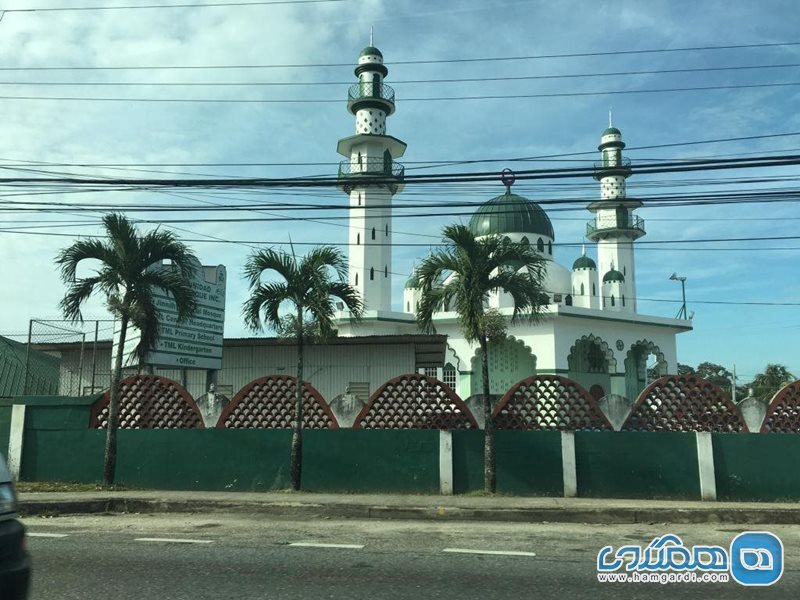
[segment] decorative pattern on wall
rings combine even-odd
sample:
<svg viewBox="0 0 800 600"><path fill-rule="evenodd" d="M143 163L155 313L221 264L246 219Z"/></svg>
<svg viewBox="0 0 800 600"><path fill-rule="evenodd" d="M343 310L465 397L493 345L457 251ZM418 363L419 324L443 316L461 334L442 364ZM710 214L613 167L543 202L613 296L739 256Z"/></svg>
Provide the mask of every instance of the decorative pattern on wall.
<svg viewBox="0 0 800 600"><path fill-rule="evenodd" d="M358 415L353 425L353 429L478 429L477 422L465 404L449 386L434 378L419 374L407 374L389 380L372 395L364 408Z"/></svg>
<svg viewBox="0 0 800 600"><path fill-rule="evenodd" d="M800 433L800 380L788 384L779 390L771 400L763 423L760 432L765 433Z"/></svg>
<svg viewBox="0 0 800 600"><path fill-rule="evenodd" d="M120 412L119 429L162 429L185 428L204 428L202 416L195 402L185 388L176 382L163 377L152 375L138 375L123 379L120 384ZM108 409L110 394L110 389L91 408L90 428L108 428Z"/></svg>
<svg viewBox="0 0 800 600"><path fill-rule="evenodd" d="M491 393L502 394L518 381L535 373L537 359L528 346L521 340L508 336L507 338L493 345L489 354L489 368ZM471 379L471 395L483 394L482 361L483 352L479 347L471 360L471 369L474 375Z"/></svg>
<svg viewBox="0 0 800 600"><path fill-rule="evenodd" d="M707 380L691 375L672 375L659 378L648 386L636 400L630 415L622 427L622 431L696 431L719 432L748 432L747 427L738 409L718 386Z"/></svg>
<svg viewBox="0 0 800 600"><path fill-rule="evenodd" d="M493 415L495 426L499 429L536 430L563 430L568 431L585 430L600 431L613 430L612 426L600 409L596 400L579 384L569 379L555 375L537 375L518 382L509 390L495 408Z"/></svg>
<svg viewBox="0 0 800 600"><path fill-rule="evenodd" d="M240 390L222 412L216 426L218 428L263 429L291 429L295 414L296 378L288 375L269 375L250 382ZM303 429L338 429L338 423L327 403L317 390L306 382L303 387L304 400L303 407Z"/></svg>

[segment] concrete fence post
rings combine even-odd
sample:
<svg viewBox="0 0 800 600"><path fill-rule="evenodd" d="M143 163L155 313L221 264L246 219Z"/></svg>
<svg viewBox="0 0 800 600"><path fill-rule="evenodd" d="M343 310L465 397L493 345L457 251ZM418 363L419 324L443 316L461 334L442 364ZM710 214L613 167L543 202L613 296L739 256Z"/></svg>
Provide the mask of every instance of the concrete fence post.
<svg viewBox="0 0 800 600"><path fill-rule="evenodd" d="M444 430L439 430L439 463L440 485L440 493L443 495L453 495L453 455L452 432Z"/></svg>
<svg viewBox="0 0 800 600"><path fill-rule="evenodd" d="M574 436L574 432L568 431L561 431L561 447L562 459L563 479L564 497L577 497L577 473L575 449Z"/></svg>
<svg viewBox="0 0 800 600"><path fill-rule="evenodd" d="M16 404L12 406L7 462L9 470L13 479L18 480L21 473L23 441L25 422L26 405L18 405Z"/></svg>
<svg viewBox="0 0 800 600"><path fill-rule="evenodd" d="M715 501L717 498L715 476L715 469L713 452L712 435L710 432L696 432L697 454L701 499L704 501Z"/></svg>

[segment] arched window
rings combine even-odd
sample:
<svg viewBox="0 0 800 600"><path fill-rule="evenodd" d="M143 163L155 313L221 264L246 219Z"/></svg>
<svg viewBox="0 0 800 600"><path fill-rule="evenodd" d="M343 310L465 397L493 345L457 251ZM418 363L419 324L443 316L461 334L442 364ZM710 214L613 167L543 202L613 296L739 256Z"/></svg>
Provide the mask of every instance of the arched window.
<svg viewBox="0 0 800 600"><path fill-rule="evenodd" d="M592 283L592 295L595 296L596 294L596 287L595 283Z"/></svg>
<svg viewBox="0 0 800 600"><path fill-rule="evenodd" d="M627 275L626 271L626 267L624 265L623 268L623 275L625 276Z"/></svg>
<svg viewBox="0 0 800 600"><path fill-rule="evenodd" d="M455 389L457 381L456 370L452 364L448 363L444 367L442 373L442 381L451 388Z"/></svg>
<svg viewBox="0 0 800 600"><path fill-rule="evenodd" d="M362 161L362 156L360 151L358 154L358 162L359 166L362 166L363 162Z"/></svg>
<svg viewBox="0 0 800 600"><path fill-rule="evenodd" d="M584 283L581 283L580 288L580 294L581 296L585 295L585 292Z"/></svg>
<svg viewBox="0 0 800 600"><path fill-rule="evenodd" d="M623 294L621 298L622 300L622 306L625 307L625 297Z"/></svg>
<svg viewBox="0 0 800 600"><path fill-rule="evenodd" d="M552 254L552 242L548 242L548 252L551 256Z"/></svg>
<svg viewBox="0 0 800 600"><path fill-rule="evenodd" d="M610 298L611 306L614 307L615 305L615 296L612 294Z"/></svg>
<svg viewBox="0 0 800 600"><path fill-rule="evenodd" d="M527 237L525 236L524 235L520 241L520 242L522 245L527 246L529 245L529 241Z"/></svg>
<svg viewBox="0 0 800 600"><path fill-rule="evenodd" d="M573 299L571 295L567 295L565 298L565 304L568 306L572 306L573 304Z"/></svg>
<svg viewBox="0 0 800 600"><path fill-rule="evenodd" d="M355 286L358 286L358 273L356 273L355 276Z"/></svg>
<svg viewBox="0 0 800 600"><path fill-rule="evenodd" d="M357 233L357 245L360 245L360 233Z"/></svg>
<svg viewBox="0 0 800 600"><path fill-rule="evenodd" d="M388 238L389 233L389 229L388 222L385 226L385 234Z"/></svg>
<svg viewBox="0 0 800 600"><path fill-rule="evenodd" d="M374 268L371 267L370 270L370 280L374 280Z"/></svg>
<svg viewBox="0 0 800 600"><path fill-rule="evenodd" d="M410 306L410 302L407 301L406 312L409 313L411 312Z"/></svg>
<svg viewBox="0 0 800 600"><path fill-rule="evenodd" d="M388 278L388 265L386 265L384 270L384 274L385 278Z"/></svg>
<svg viewBox="0 0 800 600"><path fill-rule="evenodd" d="M362 195L360 192L358 195L358 206L361 206L362 200Z"/></svg>
<svg viewBox="0 0 800 600"><path fill-rule="evenodd" d="M544 250L544 243L542 239L543 238L539 238L537 242L537 249L539 252L543 252Z"/></svg>
<svg viewBox="0 0 800 600"><path fill-rule="evenodd" d="M374 240L376 239L376 232L375 228L372 228L371 235L371 239Z"/></svg>

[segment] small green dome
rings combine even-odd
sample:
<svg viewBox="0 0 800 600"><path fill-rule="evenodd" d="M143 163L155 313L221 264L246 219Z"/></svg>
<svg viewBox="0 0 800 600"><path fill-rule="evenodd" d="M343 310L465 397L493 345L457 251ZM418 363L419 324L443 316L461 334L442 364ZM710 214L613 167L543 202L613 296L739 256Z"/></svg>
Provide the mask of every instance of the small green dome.
<svg viewBox="0 0 800 600"><path fill-rule="evenodd" d="M360 54L360 57L371 56L377 56L383 58L381 51L375 47L369 46L363 49Z"/></svg>
<svg viewBox="0 0 800 600"><path fill-rule="evenodd" d="M624 282L625 280L624 274L616 270L612 269L605 274L603 278L603 283L612 282Z"/></svg>
<svg viewBox="0 0 800 600"><path fill-rule="evenodd" d="M405 289L418 289L420 286L420 284L416 271L413 271L407 280L405 284Z"/></svg>
<svg viewBox="0 0 800 600"><path fill-rule="evenodd" d="M581 255L573 264L573 270L579 269L583 268L596 269L596 263L589 257L585 255Z"/></svg>
<svg viewBox="0 0 800 600"><path fill-rule="evenodd" d="M621 134L620 130L615 127L610 127L606 129L605 129L601 136L612 135L621 135Z"/></svg>
<svg viewBox="0 0 800 600"><path fill-rule="evenodd" d="M495 235L501 235L513 233L540 235L555 239L552 223L542 208L534 202L521 196L508 192L490 200L477 209L469 221L469 228L475 236ZM534 245L537 241L531 239L530 243Z"/></svg>

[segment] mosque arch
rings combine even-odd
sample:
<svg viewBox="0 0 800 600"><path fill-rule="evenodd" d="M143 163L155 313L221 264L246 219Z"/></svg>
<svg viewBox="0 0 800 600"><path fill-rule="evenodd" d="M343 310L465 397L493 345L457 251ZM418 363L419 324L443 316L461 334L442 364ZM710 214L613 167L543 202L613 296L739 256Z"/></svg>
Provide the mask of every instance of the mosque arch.
<svg viewBox="0 0 800 600"><path fill-rule="evenodd" d="M650 355L655 355L656 363L657 378L667 375L668 371L668 364L662 351L654 342L642 338L631 345L624 360L626 393L626 397L631 400L636 399L650 382L648 377L647 360Z"/></svg>
<svg viewBox="0 0 800 600"><path fill-rule="evenodd" d="M489 373L490 393L499 395L503 394L517 382L532 376L536 374L537 357L532 350L524 341L510 335L499 342L491 343L489 347ZM470 396L483 394L482 358L484 353L479 347L470 361L470 367L472 374L470 381Z"/></svg>
<svg viewBox="0 0 800 600"><path fill-rule="evenodd" d="M606 342L592 334L588 334L575 341L569 352L567 359L568 369L568 377L588 390L600 388L606 392L611 389L611 375L616 373L617 362L612 351Z"/></svg>
<svg viewBox="0 0 800 600"><path fill-rule="evenodd" d="M544 250L544 242L542 238L538 238L537 243L537 249L539 252L543 252Z"/></svg>

